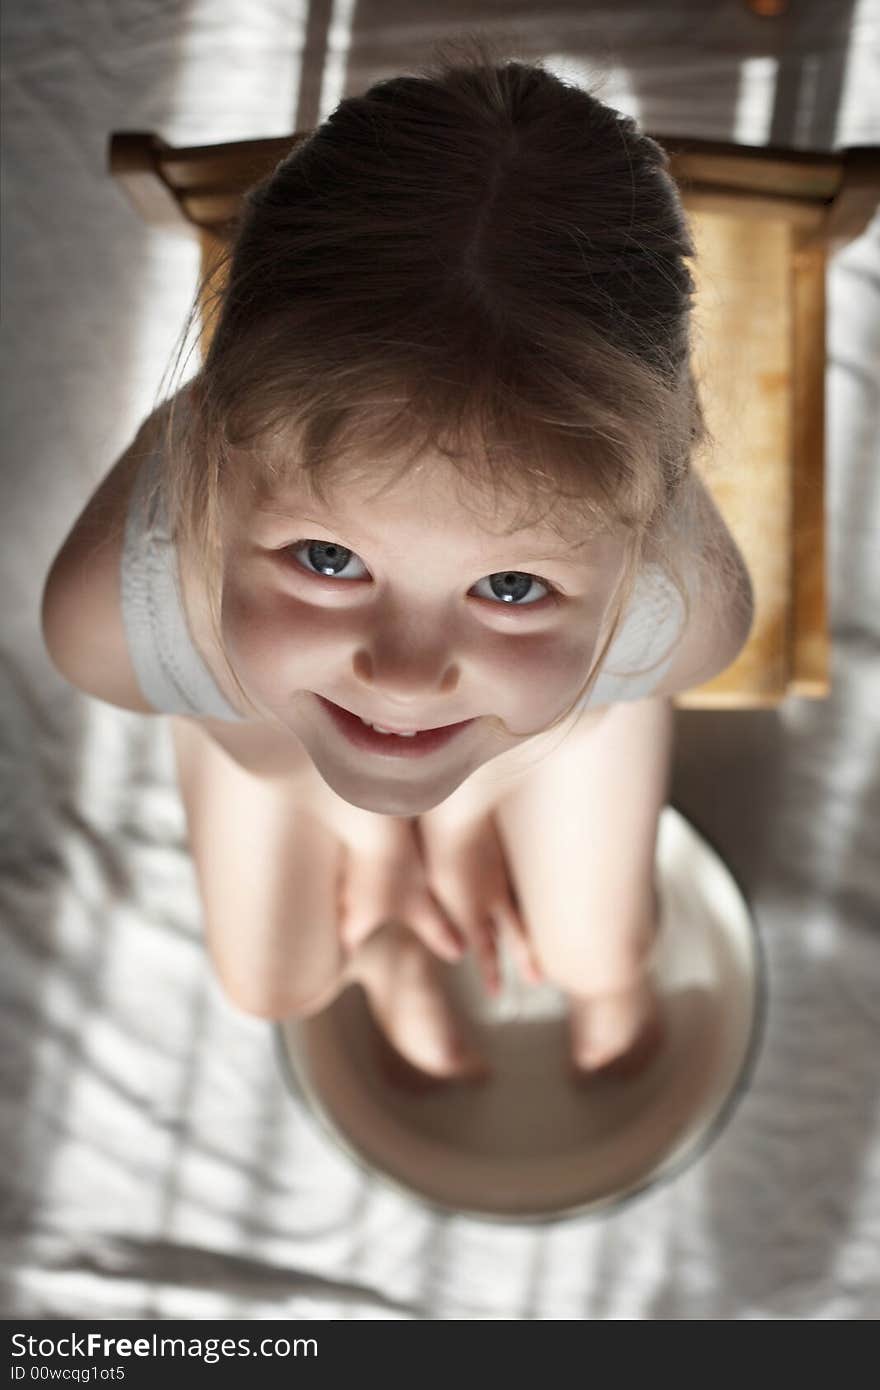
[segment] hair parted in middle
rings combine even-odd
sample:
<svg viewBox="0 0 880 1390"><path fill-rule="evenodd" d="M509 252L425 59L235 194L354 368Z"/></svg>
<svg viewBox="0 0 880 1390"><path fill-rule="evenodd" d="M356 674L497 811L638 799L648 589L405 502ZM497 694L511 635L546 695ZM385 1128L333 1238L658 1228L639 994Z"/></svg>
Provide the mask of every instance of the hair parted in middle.
<svg viewBox="0 0 880 1390"><path fill-rule="evenodd" d="M219 647L223 508L262 505L295 477L319 495L345 478L400 473L431 449L453 462L461 477L491 499L520 507L515 525L546 522L568 536L615 532L625 538L625 561L579 702L591 688L645 565L657 565L670 577L689 617L692 591L681 562L682 541L693 518L693 453L711 443L690 364L694 245L665 150L630 118L534 62L504 57L479 33L435 46L433 61L412 74L389 77L346 99L247 194L219 271L200 285L189 314L205 313L213 334L202 367L186 389L187 412L170 407L160 483L174 537L201 558ZM227 657L236 686L251 703Z"/></svg>

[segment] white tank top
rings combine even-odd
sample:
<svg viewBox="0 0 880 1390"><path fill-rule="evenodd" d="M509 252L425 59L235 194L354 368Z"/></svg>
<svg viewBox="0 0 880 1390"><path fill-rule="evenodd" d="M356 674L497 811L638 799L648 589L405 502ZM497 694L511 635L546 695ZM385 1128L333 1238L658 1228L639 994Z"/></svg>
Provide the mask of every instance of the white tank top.
<svg viewBox="0 0 880 1390"><path fill-rule="evenodd" d="M131 660L142 692L147 702L159 713L199 715L237 721L244 719L226 700L193 641L184 606L176 550L169 533L162 496L151 490L161 454L158 448L145 455L137 474L128 507L121 562L121 600L124 626Z"/></svg>
<svg viewBox="0 0 880 1390"><path fill-rule="evenodd" d="M194 643L183 604L176 550L170 539L162 498L155 493L149 506L149 492L160 457L155 449L141 463L129 503L121 562L121 592L123 620L132 663L145 699L158 713L200 715L235 721L246 719L227 702ZM640 575L626 615L589 696L582 703L582 708L644 698L653 692L669 668L685 616L680 596L660 568L650 566ZM646 675L631 675L666 654L662 662Z"/></svg>

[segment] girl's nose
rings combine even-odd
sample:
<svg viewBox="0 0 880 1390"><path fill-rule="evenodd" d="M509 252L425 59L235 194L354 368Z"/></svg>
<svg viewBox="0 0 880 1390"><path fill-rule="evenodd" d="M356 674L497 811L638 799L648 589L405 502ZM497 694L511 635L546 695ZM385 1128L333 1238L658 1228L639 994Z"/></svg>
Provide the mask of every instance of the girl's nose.
<svg viewBox="0 0 880 1390"><path fill-rule="evenodd" d="M373 642L358 644L352 659L353 673L358 680L391 699L412 702L420 697L450 694L456 690L460 679L460 669L450 652L448 643L435 634L415 632L411 626L404 631L394 632L387 629L379 634Z"/></svg>

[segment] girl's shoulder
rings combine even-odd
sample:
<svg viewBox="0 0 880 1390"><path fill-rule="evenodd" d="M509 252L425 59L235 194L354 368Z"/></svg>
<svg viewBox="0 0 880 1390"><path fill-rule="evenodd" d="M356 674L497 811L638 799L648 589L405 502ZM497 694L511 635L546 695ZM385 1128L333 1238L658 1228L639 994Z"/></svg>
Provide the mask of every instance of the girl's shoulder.
<svg viewBox="0 0 880 1390"><path fill-rule="evenodd" d="M694 474L695 504L692 515L696 531L686 539L691 555L683 557L691 605L689 619L685 625L680 598L668 588L666 604L678 609L681 622L679 633L661 681L652 694L673 696L702 685L718 676L732 664L746 643L754 623L755 601L751 576L743 554L705 483Z"/></svg>
<svg viewBox="0 0 880 1390"><path fill-rule="evenodd" d="M655 696L674 696L701 685L718 676L732 664L747 641L754 620L754 598L750 574L742 554L705 484L694 474L693 501L678 557L688 589L690 612L686 615L683 599L665 571L655 564L640 573L630 603L584 706L590 708Z"/></svg>
<svg viewBox="0 0 880 1390"><path fill-rule="evenodd" d="M67 681L87 694L122 708L143 713L157 712L141 691L128 646L122 612L120 574L128 507L146 450L151 444L150 417L141 427L131 445L109 471L87 501L55 557L44 584L41 603L41 625L45 646L55 667Z"/></svg>
<svg viewBox="0 0 880 1390"><path fill-rule="evenodd" d="M56 555L44 585L41 617L45 645L56 669L72 686L106 703L138 713L180 715L196 721L233 761L255 776L274 780L302 775L312 767L304 749L292 735L245 716L237 708L213 634L207 600L198 565L187 563L171 543L157 496L151 491L161 437L156 412L141 425L133 442L93 492Z"/></svg>
<svg viewBox="0 0 880 1390"><path fill-rule="evenodd" d="M214 670L220 662L211 639L206 600L199 592L197 570L185 572L168 530L161 494L157 488L167 402L144 421L130 446L110 470L86 504L54 560L43 590L42 622L45 645L57 669L74 686L98 699L135 712L177 714L237 721L242 718Z"/></svg>

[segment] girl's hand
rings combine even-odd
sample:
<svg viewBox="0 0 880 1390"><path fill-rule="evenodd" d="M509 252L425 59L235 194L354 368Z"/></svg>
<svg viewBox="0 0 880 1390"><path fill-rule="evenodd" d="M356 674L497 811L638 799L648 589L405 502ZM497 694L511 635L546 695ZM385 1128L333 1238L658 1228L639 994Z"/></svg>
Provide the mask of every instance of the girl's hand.
<svg viewBox="0 0 880 1390"><path fill-rule="evenodd" d="M474 949L488 994L498 994L501 984L498 942L503 933L525 982L536 983L543 977L516 902L501 844L491 811L453 828L445 818L432 820L430 811L418 819L418 828L429 888Z"/></svg>
<svg viewBox="0 0 880 1390"><path fill-rule="evenodd" d="M344 844L342 872L339 887L338 919L341 942L350 956L379 927L388 922L408 926L428 948L446 961L458 962L468 944L430 892L413 822L398 822L393 835L381 844Z"/></svg>

